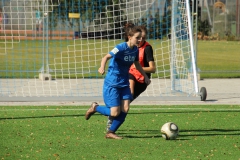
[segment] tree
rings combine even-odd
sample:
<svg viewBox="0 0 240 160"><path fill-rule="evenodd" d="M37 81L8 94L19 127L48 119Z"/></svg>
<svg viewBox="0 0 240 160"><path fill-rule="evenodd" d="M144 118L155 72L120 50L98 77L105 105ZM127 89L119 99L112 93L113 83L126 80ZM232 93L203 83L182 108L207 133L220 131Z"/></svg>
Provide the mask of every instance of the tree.
<svg viewBox="0 0 240 160"><path fill-rule="evenodd" d="M199 17L198 22L198 30L200 33L201 31L203 35L205 35L209 36L209 34L211 30L212 26L210 25L208 20L207 19L202 21L201 20Z"/></svg>

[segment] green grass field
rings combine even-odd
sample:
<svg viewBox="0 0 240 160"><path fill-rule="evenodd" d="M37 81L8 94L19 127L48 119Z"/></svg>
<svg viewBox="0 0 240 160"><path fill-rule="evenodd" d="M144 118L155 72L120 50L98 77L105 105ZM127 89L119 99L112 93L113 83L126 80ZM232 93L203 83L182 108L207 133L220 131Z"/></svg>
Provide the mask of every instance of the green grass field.
<svg viewBox="0 0 240 160"><path fill-rule="evenodd" d="M198 68L203 72L200 72L202 78L240 78L240 41L198 41L197 52L197 62Z"/></svg>
<svg viewBox="0 0 240 160"><path fill-rule="evenodd" d="M240 160L240 105L217 105L173 106L132 106L126 120L117 133L125 138L121 140L104 139L106 123L107 118L96 113L88 122L83 118L88 106L0 106L0 123L1 127L0 136L1 141L0 146L0 159L5 160L28 159L45 159L52 160L61 159L65 160L94 159L127 159L131 160L135 159L164 160L183 160L187 159L191 160L195 159L226 160ZM170 121L174 122L180 127L180 136L175 140L164 140L161 136L160 129L163 124Z"/></svg>

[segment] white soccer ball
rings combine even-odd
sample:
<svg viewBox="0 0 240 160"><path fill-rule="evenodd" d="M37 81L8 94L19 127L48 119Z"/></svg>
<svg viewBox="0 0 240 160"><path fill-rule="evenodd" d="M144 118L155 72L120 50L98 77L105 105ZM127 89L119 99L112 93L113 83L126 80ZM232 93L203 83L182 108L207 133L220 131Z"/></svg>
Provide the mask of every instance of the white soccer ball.
<svg viewBox="0 0 240 160"><path fill-rule="evenodd" d="M45 18L48 14L47 11L46 13L44 13Z"/></svg>
<svg viewBox="0 0 240 160"><path fill-rule="evenodd" d="M161 133L163 138L167 140L172 140L176 139L179 133L179 129L177 125L175 123L171 122L168 122L164 124L161 128Z"/></svg>

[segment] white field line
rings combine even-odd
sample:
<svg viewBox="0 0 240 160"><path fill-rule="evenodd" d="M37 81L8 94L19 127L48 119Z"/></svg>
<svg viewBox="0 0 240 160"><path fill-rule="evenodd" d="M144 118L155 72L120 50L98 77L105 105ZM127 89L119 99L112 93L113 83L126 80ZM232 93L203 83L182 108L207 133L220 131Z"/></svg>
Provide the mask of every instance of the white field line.
<svg viewBox="0 0 240 160"><path fill-rule="evenodd" d="M187 110L185 111L189 110L204 111L240 111L240 107L239 109L225 109L209 108L204 109L206 108L176 108L172 107L174 108L132 108L129 110ZM34 109L0 109L0 112L13 111L86 111L88 108L85 109L85 108L62 109L57 108L55 109L41 109L38 108Z"/></svg>

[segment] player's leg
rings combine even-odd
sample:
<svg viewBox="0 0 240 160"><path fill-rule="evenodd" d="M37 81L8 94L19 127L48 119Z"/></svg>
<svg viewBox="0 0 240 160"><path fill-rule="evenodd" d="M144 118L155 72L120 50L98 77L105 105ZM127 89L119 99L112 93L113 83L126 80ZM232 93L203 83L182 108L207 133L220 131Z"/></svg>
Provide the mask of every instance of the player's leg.
<svg viewBox="0 0 240 160"><path fill-rule="evenodd" d="M145 83L141 83L137 81L135 77L131 74L129 74L129 80L131 92L133 97L132 101L137 98L140 94L146 90L147 84Z"/></svg>
<svg viewBox="0 0 240 160"><path fill-rule="evenodd" d="M119 115L121 111L120 108L120 93L118 88L114 88L106 85L104 85L103 89L103 93L104 101L106 105L107 106L101 106L99 105L95 102L93 102L89 109L87 111L85 115L85 119L87 120L96 112L97 112L103 115L107 116L111 116L115 117Z"/></svg>
<svg viewBox="0 0 240 160"><path fill-rule="evenodd" d="M129 80L132 81L133 81L134 85L131 85L131 81L130 83L130 87L131 93L133 97L133 98L130 102L130 103L135 99L142 93L146 90L147 86L147 84L145 83L141 83L135 80L135 81L133 80ZM108 116L107 125L106 130L109 131L109 129L112 124L114 117L110 116ZM129 108L128 109L129 111Z"/></svg>
<svg viewBox="0 0 240 160"><path fill-rule="evenodd" d="M112 124L114 117L110 116L107 116L107 120L106 131L108 132L110 127Z"/></svg>
<svg viewBox="0 0 240 160"><path fill-rule="evenodd" d="M145 83L141 83L137 81L135 81L134 92L133 96L133 100L132 101L136 99L139 95L145 91L147 87L147 84Z"/></svg>
<svg viewBox="0 0 240 160"><path fill-rule="evenodd" d="M129 74L129 78L130 88L131 93L133 97L133 98L130 102L130 103L135 99L143 92L146 90L147 86L147 84L146 83L142 83L138 82L132 74ZM108 116L107 125L106 130L109 131L109 129L113 121L114 117Z"/></svg>
<svg viewBox="0 0 240 160"><path fill-rule="evenodd" d="M42 21L43 20L39 19L39 30L40 32L44 30L43 29Z"/></svg>
<svg viewBox="0 0 240 160"><path fill-rule="evenodd" d="M133 96L133 98L134 99L130 100L130 103L135 99L143 92L146 90L147 86L147 84L145 83L141 83L137 81L131 80L129 80L134 82L131 84L135 84L133 85L130 84L130 87L131 93ZM107 127L106 131L107 130L108 131L110 130L110 126L111 126L114 119L114 117L108 116ZM129 108L129 103L128 106L125 102L124 104L124 112L127 113L130 107ZM132 89L133 90L135 91L132 92ZM132 93L133 93L135 93L133 95Z"/></svg>
<svg viewBox="0 0 240 160"><path fill-rule="evenodd" d="M132 95L134 95L134 91L135 83L133 75L132 77L129 77L130 90ZM109 131L109 129L111 125L114 118L115 117L109 116L108 117L106 130Z"/></svg>
<svg viewBox="0 0 240 160"><path fill-rule="evenodd" d="M37 18L36 21L36 31L39 31L39 22Z"/></svg>
<svg viewBox="0 0 240 160"><path fill-rule="evenodd" d="M129 84L132 96L133 95L134 95L135 81L134 79L129 79Z"/></svg>
<svg viewBox="0 0 240 160"><path fill-rule="evenodd" d="M135 80L135 77L131 74L129 74L129 83L131 94L134 95ZM114 118L115 117L108 116L107 125L106 129L108 132L111 125Z"/></svg>
<svg viewBox="0 0 240 160"><path fill-rule="evenodd" d="M134 91L130 93L134 93L133 95L133 99L129 101L131 102L129 102L130 103L135 99L143 92L146 90L147 86L147 84L138 82L136 81L134 81ZM130 108L129 104L127 104L129 103L125 101L123 103L123 114L122 111L120 114L118 118L119 118L123 117L124 117L123 121L124 121L127 114L126 114L125 115L125 118L124 115L125 112L126 113L128 113L128 112ZM117 118L110 116L108 116L107 125L107 131L108 133L110 129L111 131L110 127L111 127L114 120L115 119Z"/></svg>
<svg viewBox="0 0 240 160"><path fill-rule="evenodd" d="M115 117L114 118L112 122L112 124L109 129L106 135L106 138L111 138L113 137L111 137L112 133L116 135L115 133L118 129L123 123L124 122L128 112L129 108L130 101L132 98L131 92L129 87L127 87L120 89L121 91L121 114L120 112L119 116ZM113 138L115 139L120 139L118 138Z"/></svg>
<svg viewBox="0 0 240 160"><path fill-rule="evenodd" d="M128 110L130 102L130 100L122 100L121 110L120 114L116 117L114 117L112 124L109 129L109 131L111 131L115 133L117 130L122 124L125 120Z"/></svg>

